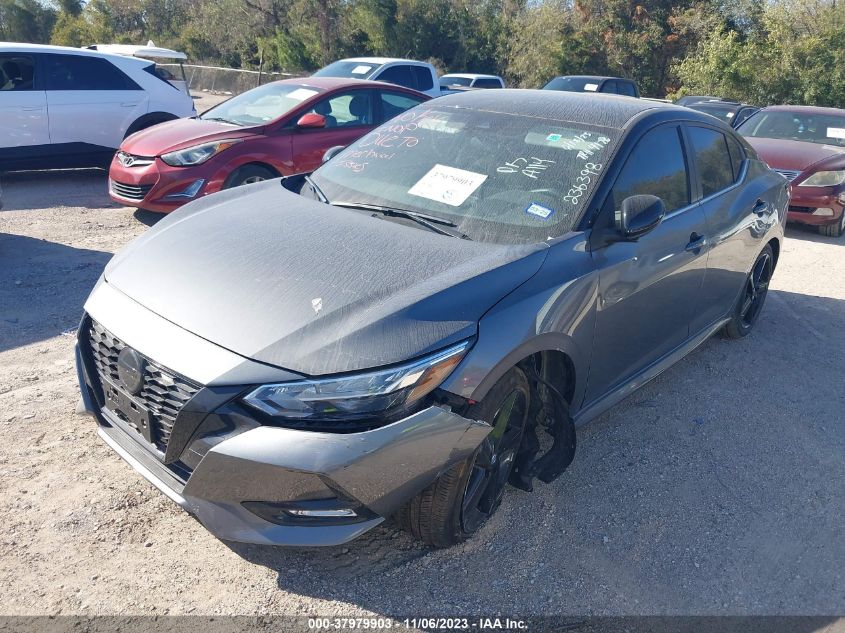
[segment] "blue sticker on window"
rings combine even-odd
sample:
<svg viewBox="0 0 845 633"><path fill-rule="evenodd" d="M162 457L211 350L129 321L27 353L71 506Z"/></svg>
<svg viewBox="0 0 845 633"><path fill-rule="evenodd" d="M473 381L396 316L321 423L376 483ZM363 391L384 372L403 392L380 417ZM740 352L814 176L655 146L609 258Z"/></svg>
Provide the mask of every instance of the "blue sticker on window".
<svg viewBox="0 0 845 633"><path fill-rule="evenodd" d="M558 142L562 139L562 135L553 133L552 134L547 135L546 140L552 142Z"/></svg>
<svg viewBox="0 0 845 633"><path fill-rule="evenodd" d="M542 219L547 220L555 213L555 210L544 206L539 204L535 202L531 202L529 206L525 208L525 213L538 217Z"/></svg>

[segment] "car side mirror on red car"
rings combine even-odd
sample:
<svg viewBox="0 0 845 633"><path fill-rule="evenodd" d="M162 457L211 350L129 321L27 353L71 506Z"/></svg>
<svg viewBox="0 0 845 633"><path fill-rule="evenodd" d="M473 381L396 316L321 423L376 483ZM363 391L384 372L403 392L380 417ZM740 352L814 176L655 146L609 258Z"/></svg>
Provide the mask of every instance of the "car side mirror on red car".
<svg viewBox="0 0 845 633"><path fill-rule="evenodd" d="M309 129L326 128L327 122L325 116L314 112L304 114L297 122L297 128Z"/></svg>

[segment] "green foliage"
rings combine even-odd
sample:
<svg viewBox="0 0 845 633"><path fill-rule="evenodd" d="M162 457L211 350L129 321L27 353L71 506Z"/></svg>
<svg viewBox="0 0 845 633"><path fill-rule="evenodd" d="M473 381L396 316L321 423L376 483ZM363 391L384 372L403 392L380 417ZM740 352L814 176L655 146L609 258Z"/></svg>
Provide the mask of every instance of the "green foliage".
<svg viewBox="0 0 845 633"><path fill-rule="evenodd" d="M704 93L720 95L760 104L786 102L838 105L845 104L845 2L831 0L86 0L0 0L0 40L46 42L78 46L99 42L143 43L152 38L157 44L185 50L193 61L256 69L263 59L264 69L309 72L339 57L365 55L409 57L432 61L442 71L490 72L504 75L511 85L536 88L558 74L608 74L634 78L645 95Z"/></svg>

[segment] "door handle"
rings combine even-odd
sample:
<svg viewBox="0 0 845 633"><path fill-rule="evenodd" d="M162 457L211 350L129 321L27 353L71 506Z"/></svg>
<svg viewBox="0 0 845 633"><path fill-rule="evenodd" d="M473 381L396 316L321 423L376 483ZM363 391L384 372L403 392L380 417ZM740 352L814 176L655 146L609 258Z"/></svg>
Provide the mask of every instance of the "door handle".
<svg viewBox="0 0 845 633"><path fill-rule="evenodd" d="M757 216L761 217L764 215L768 214L770 208L768 202L758 199L753 208L752 211Z"/></svg>
<svg viewBox="0 0 845 633"><path fill-rule="evenodd" d="M698 232L693 232L690 236L690 240L684 249L688 252L698 251L706 245L706 237L697 233Z"/></svg>

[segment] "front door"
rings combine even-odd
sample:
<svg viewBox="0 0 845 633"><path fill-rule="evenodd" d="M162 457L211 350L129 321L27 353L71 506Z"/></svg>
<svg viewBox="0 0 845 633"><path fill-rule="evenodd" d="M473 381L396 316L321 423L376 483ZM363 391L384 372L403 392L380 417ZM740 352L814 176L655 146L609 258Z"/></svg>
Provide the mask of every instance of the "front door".
<svg viewBox="0 0 845 633"><path fill-rule="evenodd" d="M700 300L700 292L706 269L706 251L704 247L705 217L700 208L691 205L690 175L679 126L665 125L647 132L630 154L602 208L598 226L612 225L615 212L627 197L640 194L656 195L663 200L667 213L663 220L653 231L632 242L616 242L594 250L593 257L599 276L595 334L585 405L589 404L633 377L687 340L691 320Z"/></svg>

